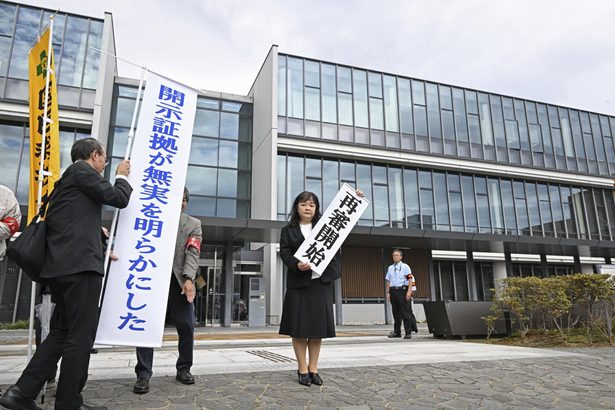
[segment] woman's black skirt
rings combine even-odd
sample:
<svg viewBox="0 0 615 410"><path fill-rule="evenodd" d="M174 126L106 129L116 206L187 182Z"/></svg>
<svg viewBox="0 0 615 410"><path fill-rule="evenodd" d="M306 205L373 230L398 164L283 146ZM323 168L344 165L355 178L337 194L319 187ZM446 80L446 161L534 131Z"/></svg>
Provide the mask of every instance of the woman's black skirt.
<svg viewBox="0 0 615 410"><path fill-rule="evenodd" d="M295 289L287 289L285 295L279 333L285 335L297 338L331 338L336 336L333 312L333 287L331 283L324 284L318 279L312 279L310 287Z"/></svg>

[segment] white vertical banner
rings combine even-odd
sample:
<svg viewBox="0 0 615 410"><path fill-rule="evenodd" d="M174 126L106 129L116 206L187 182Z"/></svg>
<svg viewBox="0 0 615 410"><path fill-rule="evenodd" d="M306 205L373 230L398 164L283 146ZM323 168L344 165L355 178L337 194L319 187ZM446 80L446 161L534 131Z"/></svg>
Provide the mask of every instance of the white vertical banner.
<svg viewBox="0 0 615 410"><path fill-rule="evenodd" d="M197 91L150 72L144 92L131 158L131 172L129 178L133 190L128 207L120 212L114 247L114 252L119 259L110 263L107 282L96 338L97 344L151 347L160 347L162 342L168 294L182 201L196 109Z"/></svg>
<svg viewBox="0 0 615 410"><path fill-rule="evenodd" d="M367 199L356 194L355 189L344 183L341 188L327 208L318 222L313 228L310 234L301 245L294 255L299 261L311 264L311 270L320 276L328 265L369 204Z"/></svg>

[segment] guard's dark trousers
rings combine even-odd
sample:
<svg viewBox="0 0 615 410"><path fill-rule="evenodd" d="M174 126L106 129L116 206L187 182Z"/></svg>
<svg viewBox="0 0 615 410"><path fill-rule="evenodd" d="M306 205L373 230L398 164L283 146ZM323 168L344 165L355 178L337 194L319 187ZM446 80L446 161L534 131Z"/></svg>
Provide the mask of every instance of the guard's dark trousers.
<svg viewBox="0 0 615 410"><path fill-rule="evenodd" d="M403 323L406 335L410 335L412 331L418 332L416 320L411 308L411 301L406 301L405 296L407 292L407 289L396 289L390 288L390 299L394 321L394 334L401 334L401 323L403 318Z"/></svg>

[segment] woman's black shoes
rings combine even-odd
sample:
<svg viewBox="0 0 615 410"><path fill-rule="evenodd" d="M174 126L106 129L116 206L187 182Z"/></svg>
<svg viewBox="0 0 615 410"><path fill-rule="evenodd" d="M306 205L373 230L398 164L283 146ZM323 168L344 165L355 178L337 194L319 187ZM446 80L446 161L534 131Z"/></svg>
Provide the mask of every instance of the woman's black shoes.
<svg viewBox="0 0 615 410"><path fill-rule="evenodd" d="M316 385L320 386L323 384L323 380L322 379L319 375L320 374L316 373L308 372L311 383Z"/></svg>
<svg viewBox="0 0 615 410"><path fill-rule="evenodd" d="M298 371L297 369L298 381L301 385L310 386L311 384L311 382L310 373L305 373L303 374Z"/></svg>

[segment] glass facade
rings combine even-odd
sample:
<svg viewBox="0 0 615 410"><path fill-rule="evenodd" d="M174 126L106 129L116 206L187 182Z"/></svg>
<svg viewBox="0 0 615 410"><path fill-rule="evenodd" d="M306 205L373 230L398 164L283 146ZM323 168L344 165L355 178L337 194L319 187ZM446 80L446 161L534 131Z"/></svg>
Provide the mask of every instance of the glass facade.
<svg viewBox="0 0 615 410"><path fill-rule="evenodd" d="M251 172L252 108L252 104L201 97L198 98L186 183L191 195L187 210L190 215L197 216L239 217L250 218ZM116 84L114 95L114 105L111 120L109 150L112 156L112 163L108 168L113 171L116 165L124 156L128 139L128 135L137 94L137 87Z"/></svg>
<svg viewBox="0 0 615 410"><path fill-rule="evenodd" d="M615 216L614 197L615 191L611 190L453 172L347 161L279 153L278 158L278 220L286 220L296 194L306 190L314 191L319 197L324 207L331 201L343 182L363 190L372 203L359 220L360 225L480 233L613 241L615 234Z"/></svg>
<svg viewBox="0 0 615 410"><path fill-rule="evenodd" d="M54 19L53 44L55 60L54 66L58 83L59 102L61 106L92 109L94 105L94 97L99 68L100 52L91 47L101 48L104 21L100 20L63 13L58 13ZM28 100L28 52L40 31L48 22L54 11L0 1L0 98L23 101Z"/></svg>
<svg viewBox="0 0 615 410"><path fill-rule="evenodd" d="M30 156L30 149L29 128L27 123L0 121L0 184L5 185L16 193L17 198L20 204L24 205L28 205L28 200ZM90 136L90 130L61 127L60 130L60 151L61 173L71 164L70 155L70 149L75 139L85 138Z"/></svg>
<svg viewBox="0 0 615 410"><path fill-rule="evenodd" d="M615 131L615 117L430 82L364 70L280 54L278 60L278 134L296 137L329 140L345 143L495 162L578 173L606 176L615 176L615 149L613 139Z"/></svg>

